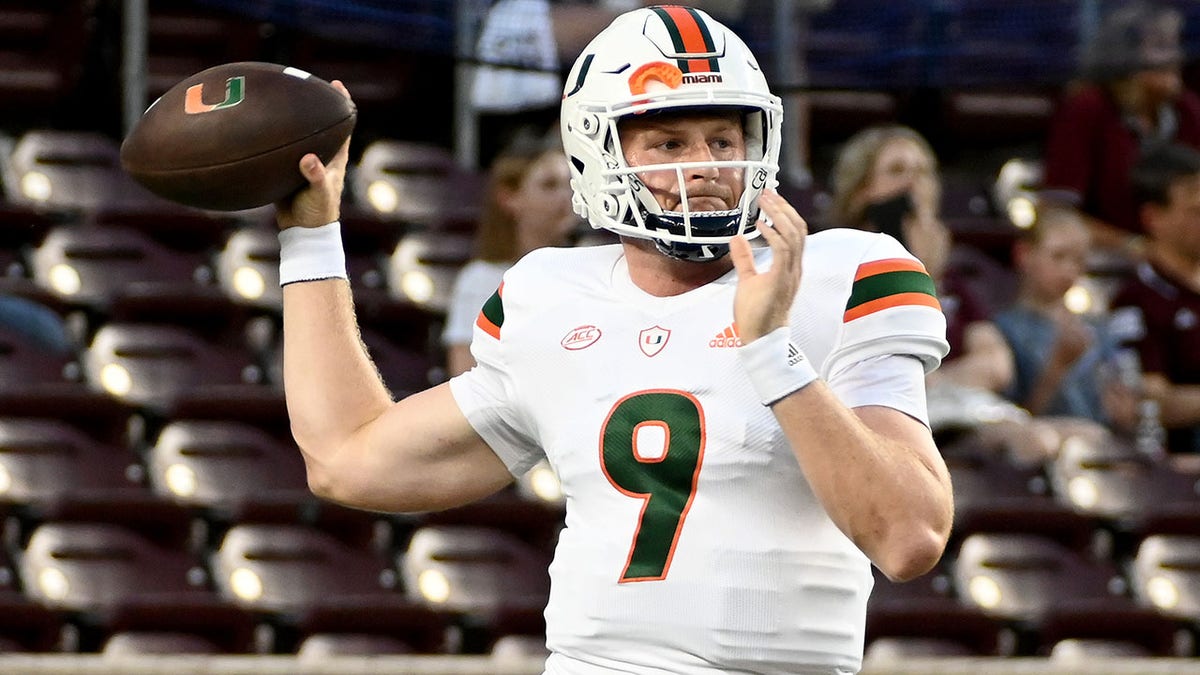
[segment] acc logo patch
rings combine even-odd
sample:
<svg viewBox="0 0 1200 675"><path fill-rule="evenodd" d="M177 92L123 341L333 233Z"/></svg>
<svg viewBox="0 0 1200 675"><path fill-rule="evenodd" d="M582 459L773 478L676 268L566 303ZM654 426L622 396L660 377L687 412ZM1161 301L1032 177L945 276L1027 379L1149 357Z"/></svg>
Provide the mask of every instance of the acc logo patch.
<svg viewBox="0 0 1200 675"><path fill-rule="evenodd" d="M584 325L572 329L561 341L561 346L569 350L579 350L584 349L592 345L601 338L602 331L594 325Z"/></svg>

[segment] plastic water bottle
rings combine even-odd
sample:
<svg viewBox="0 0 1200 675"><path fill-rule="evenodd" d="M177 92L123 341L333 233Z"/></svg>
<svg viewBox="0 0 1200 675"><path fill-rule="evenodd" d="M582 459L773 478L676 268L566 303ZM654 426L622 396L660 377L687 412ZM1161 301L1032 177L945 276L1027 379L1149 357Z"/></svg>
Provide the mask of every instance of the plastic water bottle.
<svg viewBox="0 0 1200 675"><path fill-rule="evenodd" d="M1155 460L1162 459L1166 454L1166 432L1161 422L1160 407L1158 400L1146 397L1141 400L1139 406L1139 418L1135 433L1135 446L1138 452L1145 456Z"/></svg>

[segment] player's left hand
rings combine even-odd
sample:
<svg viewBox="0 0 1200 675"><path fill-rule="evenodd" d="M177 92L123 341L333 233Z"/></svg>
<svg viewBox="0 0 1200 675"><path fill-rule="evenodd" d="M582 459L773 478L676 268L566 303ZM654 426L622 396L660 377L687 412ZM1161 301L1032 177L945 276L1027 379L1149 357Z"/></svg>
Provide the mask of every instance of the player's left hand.
<svg viewBox="0 0 1200 675"><path fill-rule="evenodd" d="M739 236L730 242L730 255L738 275L738 285L734 302L734 316L742 342L748 343L788 323L790 310L800 285L803 249L807 232L807 224L794 208L772 189L761 194L759 203L763 216L756 226L772 250L773 258L769 269L762 271L756 269L750 243L746 238Z"/></svg>

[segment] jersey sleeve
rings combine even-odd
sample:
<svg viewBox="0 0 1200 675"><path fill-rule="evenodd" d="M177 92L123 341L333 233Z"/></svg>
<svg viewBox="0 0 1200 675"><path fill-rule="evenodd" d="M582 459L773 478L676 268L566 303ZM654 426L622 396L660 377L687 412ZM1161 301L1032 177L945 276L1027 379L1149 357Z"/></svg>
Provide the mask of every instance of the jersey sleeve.
<svg viewBox="0 0 1200 675"><path fill-rule="evenodd" d="M886 235L876 235L866 248L850 281L837 342L824 364L823 375L827 378L858 362L884 355L912 356L920 361L926 373L935 369L950 350L946 338L946 320L938 300L935 285L922 264L895 239Z"/></svg>
<svg viewBox="0 0 1200 675"><path fill-rule="evenodd" d="M477 366L450 380L450 389L460 408L472 426L503 462L514 476L521 476L545 456L536 439L536 434L532 423L522 410L504 356L507 346L502 338L505 319L503 295L505 287L503 282L498 289L484 304L477 318L471 349Z"/></svg>

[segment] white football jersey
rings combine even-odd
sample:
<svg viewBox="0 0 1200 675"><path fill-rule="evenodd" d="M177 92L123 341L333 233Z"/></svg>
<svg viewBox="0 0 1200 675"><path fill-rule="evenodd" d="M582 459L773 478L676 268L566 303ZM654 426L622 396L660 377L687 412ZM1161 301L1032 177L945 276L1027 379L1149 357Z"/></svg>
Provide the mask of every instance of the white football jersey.
<svg viewBox="0 0 1200 675"><path fill-rule="evenodd" d="M861 665L866 602L873 582L869 560L831 521L812 492L771 410L763 406L734 355L739 344L732 311L737 272L673 298L650 296L631 283L620 246L535 250L506 273L504 283L480 313L472 349L480 366L451 381L452 393L471 423L516 476L545 456L558 474L566 497L566 519L551 568L552 590L547 610L548 673L855 673ZM856 363L889 355L915 356L914 380L935 367L947 351L944 319L925 268L894 239L883 235L839 228L807 237L801 288L791 314L792 339L847 406L888 405L923 419L923 402L864 384L861 376L837 378ZM760 271L770 264L769 248L754 250Z"/></svg>

